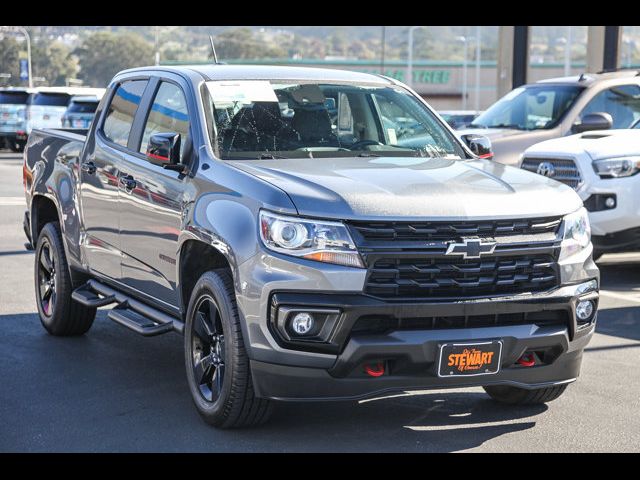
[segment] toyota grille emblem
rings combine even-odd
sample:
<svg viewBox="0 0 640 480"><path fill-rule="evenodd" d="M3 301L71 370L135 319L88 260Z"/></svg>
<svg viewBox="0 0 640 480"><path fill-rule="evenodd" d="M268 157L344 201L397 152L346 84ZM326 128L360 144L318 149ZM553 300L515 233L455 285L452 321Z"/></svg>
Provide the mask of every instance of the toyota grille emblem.
<svg viewBox="0 0 640 480"><path fill-rule="evenodd" d="M554 177L555 175L555 168L553 164L549 162L542 162L538 165L537 169L537 173L543 176L548 177Z"/></svg>

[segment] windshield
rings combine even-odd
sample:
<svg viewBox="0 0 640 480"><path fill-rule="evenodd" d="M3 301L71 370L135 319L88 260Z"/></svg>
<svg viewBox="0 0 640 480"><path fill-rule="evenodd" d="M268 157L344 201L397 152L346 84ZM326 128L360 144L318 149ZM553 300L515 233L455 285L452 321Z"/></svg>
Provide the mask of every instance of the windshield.
<svg viewBox="0 0 640 480"><path fill-rule="evenodd" d="M29 94L26 92L0 92L0 104L22 104L22 105L26 104Z"/></svg>
<svg viewBox="0 0 640 480"><path fill-rule="evenodd" d="M62 106L66 107L68 105L70 97L68 94L60 93L37 93L32 99L30 103L32 105L55 106Z"/></svg>
<svg viewBox="0 0 640 480"><path fill-rule="evenodd" d="M566 111L570 108L584 87L567 85L546 85L542 84L528 86L515 89L496 102L471 123L470 127L495 128L510 128L522 130L550 129L557 125Z"/></svg>
<svg viewBox="0 0 640 480"><path fill-rule="evenodd" d="M252 80L248 81L207 81L209 130L214 150L221 159L294 158L356 156L411 156L464 158L464 151L452 136L420 101L401 88L364 85Z"/></svg>
<svg viewBox="0 0 640 480"><path fill-rule="evenodd" d="M84 102L72 101L68 108L67 113L93 113L97 110L98 102Z"/></svg>

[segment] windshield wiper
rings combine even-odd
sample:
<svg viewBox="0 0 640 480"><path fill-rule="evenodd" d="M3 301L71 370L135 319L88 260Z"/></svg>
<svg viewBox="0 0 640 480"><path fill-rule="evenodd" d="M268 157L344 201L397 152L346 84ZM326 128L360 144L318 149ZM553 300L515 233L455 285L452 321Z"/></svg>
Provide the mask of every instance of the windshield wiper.
<svg viewBox="0 0 640 480"><path fill-rule="evenodd" d="M376 154L372 153L364 152L362 152L358 154L357 157L380 157L381 155Z"/></svg>
<svg viewBox="0 0 640 480"><path fill-rule="evenodd" d="M259 153L258 159L288 159L289 157L282 156L273 154L268 152L264 152L260 154Z"/></svg>
<svg viewBox="0 0 640 480"><path fill-rule="evenodd" d="M502 123L504 124L500 124L490 125L485 128L504 128L511 129L524 130L524 128L519 125L515 124L506 124Z"/></svg>
<svg viewBox="0 0 640 480"><path fill-rule="evenodd" d="M473 123L467 124L469 125L465 128L489 128L486 125L478 124L471 122Z"/></svg>

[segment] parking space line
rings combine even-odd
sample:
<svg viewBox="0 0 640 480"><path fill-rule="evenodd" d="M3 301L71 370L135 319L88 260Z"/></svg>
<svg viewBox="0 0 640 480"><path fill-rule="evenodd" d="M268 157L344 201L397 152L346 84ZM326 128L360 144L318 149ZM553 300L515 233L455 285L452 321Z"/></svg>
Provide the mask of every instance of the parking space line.
<svg viewBox="0 0 640 480"><path fill-rule="evenodd" d="M628 296L624 294L610 291L606 290L600 290L600 294L603 295L613 298L629 301L637 303L640 303L640 298Z"/></svg>
<svg viewBox="0 0 640 480"><path fill-rule="evenodd" d="M26 202L24 197L18 196L16 197L0 197L0 206L26 206Z"/></svg>
<svg viewBox="0 0 640 480"><path fill-rule="evenodd" d="M449 430L468 429L488 427L504 426L507 425L518 424L507 421L501 421L477 423L459 424L426 425L424 426L405 426L404 428L416 431L436 431ZM533 417L528 417L523 419L517 419L520 420L526 420ZM522 424L527 422L518 422Z"/></svg>

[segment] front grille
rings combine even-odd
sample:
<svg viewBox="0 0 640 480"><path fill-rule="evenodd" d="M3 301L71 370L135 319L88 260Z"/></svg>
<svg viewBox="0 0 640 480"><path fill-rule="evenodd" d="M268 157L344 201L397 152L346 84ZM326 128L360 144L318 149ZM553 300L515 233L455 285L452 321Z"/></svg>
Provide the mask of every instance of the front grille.
<svg viewBox="0 0 640 480"><path fill-rule="evenodd" d="M556 233L561 222L561 217L545 217L541 218L510 220L460 221L447 222L439 221L392 222L351 222L350 225L356 241L361 240L368 242L395 241L447 241L466 236L478 236L485 237L519 235L533 235L545 233Z"/></svg>
<svg viewBox="0 0 640 480"><path fill-rule="evenodd" d="M550 174L544 175L555 180L565 184L575 189L581 184L581 176L574 161L570 159L544 158L538 158L524 157L521 168L532 172L537 173L541 163L547 163L551 165L552 169L544 169Z"/></svg>
<svg viewBox="0 0 640 480"><path fill-rule="evenodd" d="M398 318L390 316L365 316L358 319L352 328L351 334L381 334L398 330L427 330L472 328L534 324L540 326L558 326L567 327L569 320L569 313L565 310L551 310L549 311L507 313L488 315L446 316L430 316L415 318Z"/></svg>
<svg viewBox="0 0 640 480"><path fill-rule="evenodd" d="M533 255L502 256L496 255L479 259L467 259L444 256L429 258L417 256L408 258L391 256L375 259L369 270L364 293L383 298L422 299L430 297L455 297L500 295L543 291L558 285L558 276L553 255Z"/></svg>

